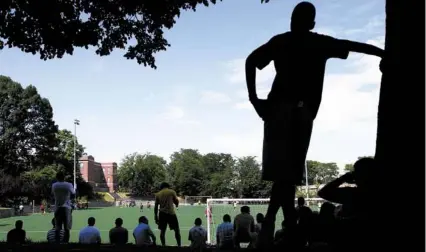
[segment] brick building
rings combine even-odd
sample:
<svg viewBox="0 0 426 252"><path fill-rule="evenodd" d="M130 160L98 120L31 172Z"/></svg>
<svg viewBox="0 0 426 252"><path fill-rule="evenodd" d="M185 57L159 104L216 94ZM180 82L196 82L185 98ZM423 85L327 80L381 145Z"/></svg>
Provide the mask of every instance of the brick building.
<svg viewBox="0 0 426 252"><path fill-rule="evenodd" d="M93 156L89 155L84 155L79 159L80 167L80 171L82 176L84 180L90 183L95 191L113 192L117 190L117 163L113 162L106 162L104 163L96 162Z"/></svg>

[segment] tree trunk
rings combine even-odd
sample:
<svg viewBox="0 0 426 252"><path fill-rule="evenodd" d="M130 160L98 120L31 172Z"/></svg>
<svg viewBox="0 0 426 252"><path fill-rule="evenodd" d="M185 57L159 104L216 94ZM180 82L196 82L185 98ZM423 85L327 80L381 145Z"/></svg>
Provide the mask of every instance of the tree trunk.
<svg viewBox="0 0 426 252"><path fill-rule="evenodd" d="M417 221L418 216L411 216L409 204L415 205L419 207L423 206L424 194L413 191L412 187L405 184L414 184L417 177L424 175L424 135L419 135L417 128L424 128L424 99L417 99L416 93L424 92L424 70L420 63L407 59L409 56L420 57L417 61L423 60L424 55L420 46L424 46L419 38L412 36L418 32L423 33L424 27L420 31L418 20L414 20L415 15L408 12L415 8L424 8L424 1L416 1L386 0L386 9L385 59L390 67L385 70L382 76L378 112L378 120L375 158L378 163L379 175L375 190L371 195L376 201L372 211L373 226L376 234L374 239L382 246L381 251L386 251L382 245L396 246L395 242L402 242L402 232L413 232L415 227L400 229ZM409 251L413 243L407 242L404 249ZM411 43L409 47L402 47L402 41ZM408 202L415 196L416 195L413 203ZM406 11L406 16L401 16ZM396 228L400 224L402 228ZM418 120L423 118L423 122Z"/></svg>

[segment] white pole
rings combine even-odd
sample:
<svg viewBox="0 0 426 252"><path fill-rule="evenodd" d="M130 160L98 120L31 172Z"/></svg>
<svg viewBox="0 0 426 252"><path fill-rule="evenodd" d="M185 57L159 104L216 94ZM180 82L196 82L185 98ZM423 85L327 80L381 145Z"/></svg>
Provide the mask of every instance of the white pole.
<svg viewBox="0 0 426 252"><path fill-rule="evenodd" d="M305 170L306 176L305 174L306 180L305 178L306 186L305 184L306 189L305 187L306 194L306 198L309 199L309 189L308 174L308 168L307 161L305 161Z"/></svg>
<svg viewBox="0 0 426 252"><path fill-rule="evenodd" d="M74 149L74 163L73 178L74 186L74 190L77 190L76 181L76 168L77 164L76 155L76 129L78 124L79 126L79 120L75 119L74 122L74 147L73 145Z"/></svg>
<svg viewBox="0 0 426 252"><path fill-rule="evenodd" d="M207 199L206 205L207 221L207 229L208 233L207 242L209 244L211 244L212 240L211 242L211 226L209 218L209 212L210 200L212 199Z"/></svg>

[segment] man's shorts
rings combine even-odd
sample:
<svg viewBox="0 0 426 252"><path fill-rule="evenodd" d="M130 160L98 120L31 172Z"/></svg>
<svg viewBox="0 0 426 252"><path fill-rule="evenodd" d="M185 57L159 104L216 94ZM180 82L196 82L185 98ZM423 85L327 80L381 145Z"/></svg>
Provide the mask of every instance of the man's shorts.
<svg viewBox="0 0 426 252"><path fill-rule="evenodd" d="M158 228L161 230L166 230L167 228L168 225L170 229L171 230L175 230L175 231L179 230L179 223L176 214L170 214L159 211L159 221Z"/></svg>
<svg viewBox="0 0 426 252"><path fill-rule="evenodd" d="M296 185L301 185L303 181L305 173L305 165L307 152L309 147L313 124L313 118L308 108L298 104L275 104L273 105L268 105L268 115L265 119L264 128L263 155L262 160L262 176L263 180L290 183Z"/></svg>
<svg viewBox="0 0 426 252"><path fill-rule="evenodd" d="M56 225L55 225L57 230L61 230L62 229L67 230L71 230L72 226L72 217L71 210L70 208L62 207L57 207L55 213L54 212L55 221Z"/></svg>

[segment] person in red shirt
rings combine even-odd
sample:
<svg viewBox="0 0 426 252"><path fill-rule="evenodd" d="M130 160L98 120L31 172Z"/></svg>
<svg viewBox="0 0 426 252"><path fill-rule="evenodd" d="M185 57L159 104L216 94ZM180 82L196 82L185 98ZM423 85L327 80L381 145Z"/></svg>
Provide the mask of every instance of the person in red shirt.
<svg viewBox="0 0 426 252"><path fill-rule="evenodd" d="M45 208L43 204L40 205L40 210L41 214L43 214L44 216L45 212Z"/></svg>
<svg viewBox="0 0 426 252"><path fill-rule="evenodd" d="M210 222L211 224L212 222L212 210L211 212L212 208L210 207L208 208L206 208L205 213L205 215Z"/></svg>

